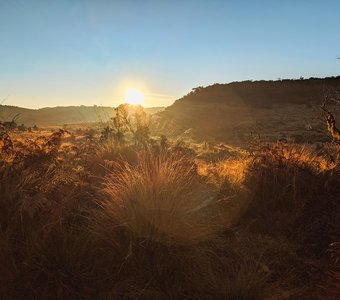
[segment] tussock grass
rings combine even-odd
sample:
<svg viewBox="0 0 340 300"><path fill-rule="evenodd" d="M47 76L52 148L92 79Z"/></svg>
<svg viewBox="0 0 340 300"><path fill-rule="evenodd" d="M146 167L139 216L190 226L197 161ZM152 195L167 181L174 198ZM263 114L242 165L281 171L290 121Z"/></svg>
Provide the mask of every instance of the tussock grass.
<svg viewBox="0 0 340 300"><path fill-rule="evenodd" d="M196 294L201 284L210 279L208 273L213 274L214 257L209 245L217 236L220 228L213 220L215 211L209 208L214 205L214 196L200 179L196 172L196 166L191 159L177 152L165 151L156 154L149 152L142 152L138 154L138 161L134 166L124 161L119 161L111 166L112 170L105 179L102 199L98 201L98 207L93 214L94 222L91 228L94 239L103 252L100 256L105 267L109 261L110 268L107 272L107 277L112 282L122 281L120 289L125 288L125 293L133 283L136 293L147 293L155 289L163 291L156 297L165 298L181 298L185 295ZM131 284L131 273L134 279ZM131 297L138 297L134 293ZM112 291L113 295L118 292Z"/></svg>
<svg viewBox="0 0 340 300"><path fill-rule="evenodd" d="M148 152L138 154L138 163L134 166L126 162L116 164L113 171L105 178L105 186L104 191L107 196L105 200L99 202L101 209L97 218L99 224L105 220L113 223L111 227L118 226L125 227L135 238L162 243L166 245L177 244L195 244L212 238L217 228L211 223L211 217L205 208L214 201L214 196L199 179L195 169L195 164L186 157L172 152L162 152L156 156ZM105 228L110 227L105 224Z"/></svg>

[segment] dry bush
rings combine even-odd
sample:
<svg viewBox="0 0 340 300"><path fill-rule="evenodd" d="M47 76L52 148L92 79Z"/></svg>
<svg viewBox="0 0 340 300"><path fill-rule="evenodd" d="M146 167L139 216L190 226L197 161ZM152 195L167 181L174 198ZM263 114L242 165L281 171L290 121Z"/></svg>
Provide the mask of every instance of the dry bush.
<svg viewBox="0 0 340 300"><path fill-rule="evenodd" d="M316 156L312 151L307 149L302 146L281 144L281 143L262 149L254 155L252 163L248 167L245 181L245 185L249 191L250 203L246 215L254 219L253 228L262 229L267 232L271 230L276 233L283 232L294 231L300 222L302 226L307 224L311 226L309 218L316 212L316 218L321 217L321 213L314 211L314 208L326 210L324 212L328 217L335 205L334 185L338 179L339 169L337 163L329 162L322 157ZM271 224L269 228L267 224Z"/></svg>
<svg viewBox="0 0 340 300"><path fill-rule="evenodd" d="M79 166L79 161L75 160L70 153L65 153L60 149L62 135L60 131L49 136L25 141L13 140L13 148L11 152L2 152L0 163L0 209L1 213L0 224L0 261L2 277L0 291L0 299L51 299L57 294L57 298L63 298L60 294L69 295L63 290L68 290L72 285L71 277L79 277L82 273L74 269L72 275L63 270L71 268L78 260L83 260L80 264L84 267L87 263L83 256L79 256L82 249L76 239L79 235L73 234L72 239L70 236L75 227L80 228L85 224L87 203L86 198L91 191L85 179L86 173L74 170Z"/></svg>
<svg viewBox="0 0 340 300"><path fill-rule="evenodd" d="M240 204L243 209L236 211L240 216L239 220L235 216L235 209L232 216L236 222L227 235L236 236L237 242L231 241L230 246L242 253L244 257L251 257L258 251L263 252L262 260L270 270L269 281L274 280L276 286L284 287L287 298L309 299L311 294L322 299L322 294L317 287L331 274L332 290L336 286L337 274L327 263L326 251L330 243L338 240L340 229L338 220L340 219L339 192L340 177L339 158L339 149L337 145L324 145L322 149L314 150L310 147L280 143L262 145L246 160L242 160L245 164L238 177L233 176L233 168L227 169L230 159L210 167L216 169L209 172L209 167L204 170L206 176L216 182L222 182L225 175L225 184L220 185L221 197L229 197L230 201L225 207L226 212L232 210L235 205ZM267 251L267 246L261 242L261 235L266 236L271 250ZM292 260L280 263L286 257ZM226 166L227 170L225 173L221 167ZM242 178L236 182L234 178ZM252 236L252 243L248 240ZM288 273L281 273L286 269ZM273 257L273 253L279 254Z"/></svg>
<svg viewBox="0 0 340 300"><path fill-rule="evenodd" d="M219 209L221 213L219 214L220 220L227 228L237 223L239 218L244 212L244 210L247 206L247 202L248 200L246 191L244 185L244 181L247 167L251 160L241 155L237 158L227 158L217 162L209 163L199 160L198 165L198 173L205 178L205 179L210 185L210 190L216 190Z"/></svg>
<svg viewBox="0 0 340 300"><path fill-rule="evenodd" d="M114 139L108 139L103 142L96 145L94 154L89 158L89 162L90 168L93 174L104 177L110 171L106 168L107 163L121 161L125 161L131 164L137 164L137 151L133 146L129 145L124 145L118 144Z"/></svg>

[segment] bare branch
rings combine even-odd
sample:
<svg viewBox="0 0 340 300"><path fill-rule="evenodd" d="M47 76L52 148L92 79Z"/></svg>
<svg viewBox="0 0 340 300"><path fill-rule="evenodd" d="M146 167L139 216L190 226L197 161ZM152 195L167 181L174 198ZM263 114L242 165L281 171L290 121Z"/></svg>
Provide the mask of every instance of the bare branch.
<svg viewBox="0 0 340 300"><path fill-rule="evenodd" d="M336 103L336 104L340 103L338 99L331 98L331 100L329 97L325 96L325 100L320 106L320 108L324 111L324 115L325 119L326 119L328 132L330 133L334 141L340 142L340 131L336 126L335 118L334 116L329 110L326 105L327 105L327 102L332 101Z"/></svg>

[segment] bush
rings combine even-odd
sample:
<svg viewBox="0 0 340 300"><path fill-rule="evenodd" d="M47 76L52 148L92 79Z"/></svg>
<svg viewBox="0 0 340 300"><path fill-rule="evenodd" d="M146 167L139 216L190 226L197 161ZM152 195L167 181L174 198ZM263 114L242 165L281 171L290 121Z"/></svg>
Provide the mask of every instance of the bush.
<svg viewBox="0 0 340 300"><path fill-rule="evenodd" d="M307 243L309 248L313 247L314 251L319 254L329 244L339 228L337 220L340 215L340 211L337 202L337 193L336 188L339 184L339 165L325 156L317 156L313 151L303 146L280 144L265 147L257 152L248 168L244 184L248 190L249 204L244 216L244 222L251 222L251 229L256 231L265 232L275 235L281 234L291 236L301 243Z"/></svg>

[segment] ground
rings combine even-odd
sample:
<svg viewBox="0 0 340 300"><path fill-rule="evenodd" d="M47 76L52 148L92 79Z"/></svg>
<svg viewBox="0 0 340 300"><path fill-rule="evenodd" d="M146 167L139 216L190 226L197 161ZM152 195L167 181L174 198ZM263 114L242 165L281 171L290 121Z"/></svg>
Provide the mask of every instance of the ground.
<svg viewBox="0 0 340 300"><path fill-rule="evenodd" d="M17 132L3 133L1 139L0 180L0 277L0 298L5 299L335 299L339 296L340 219L339 190L340 177L339 158L339 146L332 143L313 144L263 143L256 141L241 149L220 143L195 143L189 140L177 141L153 138L141 145L131 141L119 142L112 138L102 139L94 130L84 129L76 132L56 131Z"/></svg>

